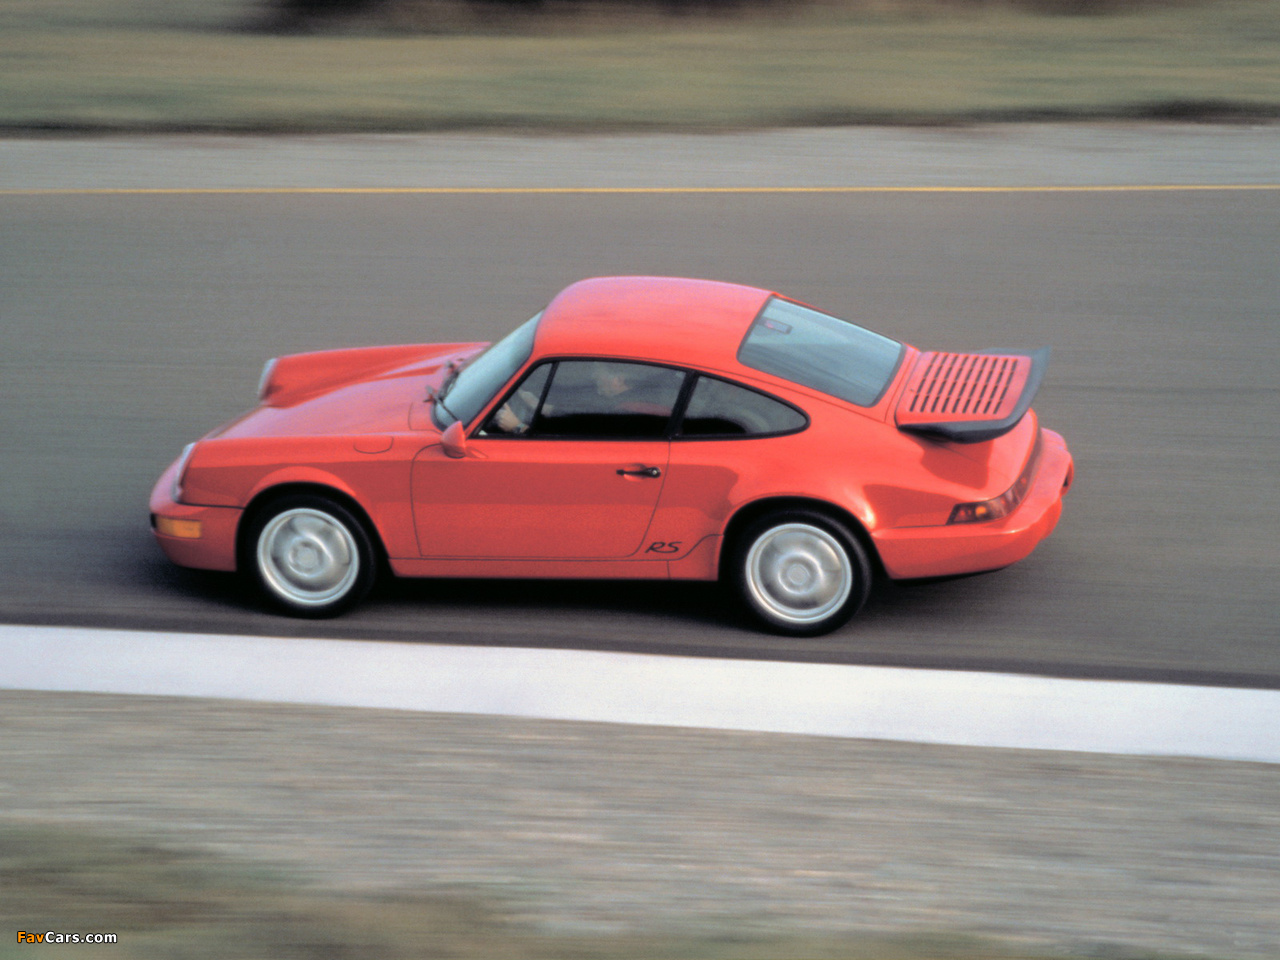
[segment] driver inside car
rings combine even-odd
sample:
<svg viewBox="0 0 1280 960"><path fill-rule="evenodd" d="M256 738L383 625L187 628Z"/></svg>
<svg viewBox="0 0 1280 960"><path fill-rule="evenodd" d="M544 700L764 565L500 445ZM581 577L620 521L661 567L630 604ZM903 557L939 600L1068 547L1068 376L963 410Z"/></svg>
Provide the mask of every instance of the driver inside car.
<svg viewBox="0 0 1280 960"><path fill-rule="evenodd" d="M594 388L595 400L592 406L603 412L647 412L651 404L628 404L627 399L633 392L634 386L629 365L620 363L590 362L590 378ZM486 428L486 432L518 436L528 432L533 422L547 374L540 371L528 377L496 412ZM541 415L554 417L557 405L549 400L542 405Z"/></svg>

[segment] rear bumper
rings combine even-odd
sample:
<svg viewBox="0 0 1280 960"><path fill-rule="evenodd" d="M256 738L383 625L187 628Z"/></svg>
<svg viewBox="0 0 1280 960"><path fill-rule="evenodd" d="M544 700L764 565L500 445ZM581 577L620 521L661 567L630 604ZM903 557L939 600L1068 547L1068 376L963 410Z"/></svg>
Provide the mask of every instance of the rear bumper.
<svg viewBox="0 0 1280 960"><path fill-rule="evenodd" d="M1043 430L1040 467L1032 486L1017 509L1000 520L980 523L894 529L875 533L874 539L886 572L894 579L924 578L985 571L1007 566L1024 558L1053 531L1061 514L1063 497L1075 478L1073 460L1062 437L1053 431Z"/></svg>
<svg viewBox="0 0 1280 960"><path fill-rule="evenodd" d="M173 477L176 467L176 461L161 476L153 489L149 505L152 530L158 544L169 559L180 566L219 571L234 571L236 567L236 537L238 525L243 511L237 508L196 506L176 503L171 497Z"/></svg>

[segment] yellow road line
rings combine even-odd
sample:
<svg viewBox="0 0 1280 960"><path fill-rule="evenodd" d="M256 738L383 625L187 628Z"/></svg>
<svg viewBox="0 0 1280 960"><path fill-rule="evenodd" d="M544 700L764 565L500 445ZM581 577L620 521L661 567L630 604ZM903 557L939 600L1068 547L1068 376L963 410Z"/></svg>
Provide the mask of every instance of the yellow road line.
<svg viewBox="0 0 1280 960"><path fill-rule="evenodd" d="M809 186L787 187L237 187L215 188L58 188L0 189L0 196L234 195L533 195L556 194L643 195L714 194L991 193L1103 193L1138 192L1280 191L1280 183L1254 184L1081 185L1053 186Z"/></svg>

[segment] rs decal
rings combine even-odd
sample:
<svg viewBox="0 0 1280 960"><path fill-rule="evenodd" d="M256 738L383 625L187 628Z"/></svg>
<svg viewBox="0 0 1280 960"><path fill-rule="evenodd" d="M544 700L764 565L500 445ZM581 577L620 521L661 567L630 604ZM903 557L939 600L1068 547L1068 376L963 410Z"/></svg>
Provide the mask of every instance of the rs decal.
<svg viewBox="0 0 1280 960"><path fill-rule="evenodd" d="M682 541L670 541L672 542L657 541L648 546L646 553L669 554L674 554L680 552Z"/></svg>

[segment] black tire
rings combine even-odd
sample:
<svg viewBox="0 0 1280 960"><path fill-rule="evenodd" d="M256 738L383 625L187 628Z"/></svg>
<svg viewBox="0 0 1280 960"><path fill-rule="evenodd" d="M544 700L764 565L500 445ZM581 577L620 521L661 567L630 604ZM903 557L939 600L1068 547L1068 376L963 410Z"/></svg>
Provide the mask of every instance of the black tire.
<svg viewBox="0 0 1280 960"><path fill-rule="evenodd" d="M767 630L789 636L816 636L839 628L859 611L869 595L873 574L865 549L845 525L818 510L795 508L772 512L750 523L735 539L730 552L727 577L752 617Z"/></svg>
<svg viewBox="0 0 1280 960"><path fill-rule="evenodd" d="M333 500L319 495L297 494L274 501L254 515L242 544L243 567L267 602L276 609L293 616L316 619L336 616L362 601L373 587L377 574L377 561L373 545L365 526L348 508Z"/></svg>

